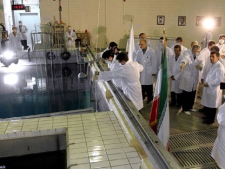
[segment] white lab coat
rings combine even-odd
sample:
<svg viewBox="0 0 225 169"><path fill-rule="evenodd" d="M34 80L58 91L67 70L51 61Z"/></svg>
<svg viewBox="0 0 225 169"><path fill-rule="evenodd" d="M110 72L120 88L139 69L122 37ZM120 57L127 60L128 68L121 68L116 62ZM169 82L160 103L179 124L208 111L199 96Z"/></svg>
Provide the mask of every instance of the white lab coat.
<svg viewBox="0 0 225 169"><path fill-rule="evenodd" d="M222 169L224 169L225 167L225 103L220 107L219 108L217 118L217 120L219 124L218 132L217 133L217 137L213 146L213 148L211 154L211 155L215 160L218 166Z"/></svg>
<svg viewBox="0 0 225 169"><path fill-rule="evenodd" d="M223 80L224 74L224 67L221 63L220 61L217 62L211 65L210 69L209 71L205 79L204 78L204 83L208 83L209 87L204 87L203 90L202 99L201 104L204 106L212 108L217 108L221 105L222 99L222 91L220 88L220 84Z"/></svg>
<svg viewBox="0 0 225 169"><path fill-rule="evenodd" d="M205 48L201 51L199 56L198 57L199 60L202 61L203 67L203 71L200 72L199 76L199 80L200 82L202 78L203 79L206 77L207 73L208 72L210 68L209 66L211 62L210 61L210 50L207 48L209 47Z"/></svg>
<svg viewBox="0 0 225 169"><path fill-rule="evenodd" d="M141 49L139 45L140 42L138 41L139 42L135 43L135 49L133 53L133 61L136 61L137 57L137 54L140 49ZM147 45L150 49L151 47L150 46L150 42L148 41L147 40Z"/></svg>
<svg viewBox="0 0 225 169"><path fill-rule="evenodd" d="M17 50L21 50L22 48L21 42L22 38L22 36L20 32L17 32L15 36L13 33L13 32L9 34L9 43L10 49L16 51Z"/></svg>
<svg viewBox="0 0 225 169"><path fill-rule="evenodd" d="M27 35L26 34L28 30L28 28L24 25L23 24L20 31L20 27L18 25L17 27L17 31L21 33L22 37L21 41L22 40L27 40Z"/></svg>
<svg viewBox="0 0 225 169"><path fill-rule="evenodd" d="M220 49L219 53L221 54L219 55L225 55L225 44L224 44L219 47Z"/></svg>
<svg viewBox="0 0 225 169"><path fill-rule="evenodd" d="M167 71L168 77L169 78L172 76L174 76L175 80L170 80L170 91L173 92L178 93L182 93L182 91L179 87L180 82L180 78L182 71L180 68L180 65L183 59L183 57L181 54L178 58L176 62L175 57L175 55L174 55L169 58L168 59L168 67Z"/></svg>
<svg viewBox="0 0 225 169"><path fill-rule="evenodd" d="M183 52L183 56L189 55L190 52L191 54L192 50L193 49L187 49L187 50Z"/></svg>
<svg viewBox="0 0 225 169"><path fill-rule="evenodd" d="M159 46L158 47L156 50L156 56L157 64L156 69L157 67L157 73L159 71L161 63L162 56L163 44ZM170 48L166 46L166 55L167 59L168 59L173 56L173 52Z"/></svg>
<svg viewBox="0 0 225 169"><path fill-rule="evenodd" d="M67 49L68 48L75 48L75 41L77 38L76 33L73 31L72 30L70 34L68 31L67 31L64 36L65 41ZM69 36L72 40L68 40Z"/></svg>
<svg viewBox="0 0 225 169"><path fill-rule="evenodd" d="M181 76L180 84L179 88L183 90L189 92L194 91L198 88L197 87L199 80L199 74L200 70L199 70L194 66L199 65L202 67L203 67L202 62L203 61L199 60L199 57L196 57L195 61L193 55L192 51L188 51L188 55L185 55L182 60L183 61L180 61L185 63L185 66L183 72Z"/></svg>
<svg viewBox="0 0 225 169"><path fill-rule="evenodd" d="M138 62L134 62L128 61L130 62L126 62L126 64L121 66L119 69L112 71L100 72L98 80L103 81L108 81L114 79L120 78L123 79L122 84L122 89L127 98L131 100L137 109L139 110L143 108L143 102L141 90L140 77L140 72L143 71L143 66L137 63Z"/></svg>
<svg viewBox="0 0 225 169"><path fill-rule="evenodd" d="M225 44L221 44L217 43L216 46L219 47L220 50Z"/></svg>
<svg viewBox="0 0 225 169"><path fill-rule="evenodd" d="M187 49L187 48L182 45L180 45L181 47L181 54L185 53L183 52L189 49ZM173 45L171 48L171 49L174 55L174 47L177 45Z"/></svg>
<svg viewBox="0 0 225 169"><path fill-rule="evenodd" d="M108 61L108 67L110 71L118 70L121 66L116 59L116 57L115 55L112 62ZM120 78L116 78L118 79L113 79L112 81L118 88L122 89L122 79Z"/></svg>
<svg viewBox="0 0 225 169"><path fill-rule="evenodd" d="M140 77L141 85L152 85L154 81L154 79L152 75L157 73L157 70L156 65L157 67L156 55L154 49L147 47L145 54L144 55L142 49L139 50L137 54L137 58L136 61L144 67L144 69L141 73Z"/></svg>

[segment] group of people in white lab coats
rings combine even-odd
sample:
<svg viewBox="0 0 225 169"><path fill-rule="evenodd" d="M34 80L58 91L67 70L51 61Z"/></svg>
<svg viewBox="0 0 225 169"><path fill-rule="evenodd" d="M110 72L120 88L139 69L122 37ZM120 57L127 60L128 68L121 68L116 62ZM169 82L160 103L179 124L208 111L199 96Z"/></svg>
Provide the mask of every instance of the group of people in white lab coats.
<svg viewBox="0 0 225 169"><path fill-rule="evenodd" d="M197 89L199 85L203 86L201 105L203 105L202 114L203 112L202 122L209 125L214 123L217 109L222 104L222 91L220 88L220 83L224 81L225 65L225 35L220 35L218 44L211 40L208 43L206 48L202 49L201 48L197 41L193 41L189 50L182 45L183 40L180 36L176 39L176 43L172 48L166 47L166 56L168 60L167 64L168 68L168 78L170 81L171 101L170 106L176 106L182 110L178 113L183 112L188 115L197 110L193 109ZM103 53L102 57L108 64L110 71L97 73L93 78L103 81L113 80L114 84L119 88L123 90L124 94L131 100L138 110L143 109L143 101L147 96L147 102L151 102L153 98L153 89L154 77L157 75L161 61L163 45L163 38L160 38L158 48L155 50L149 46L145 38L140 38L139 45L139 49L135 49L134 61L129 61L127 54L122 52L115 56L112 49L108 49ZM217 139L212 152L212 155L220 167L225 168L224 160L222 160L225 155L225 139L224 135L225 129L225 108L224 105L219 108L219 112L217 118L220 125Z"/></svg>

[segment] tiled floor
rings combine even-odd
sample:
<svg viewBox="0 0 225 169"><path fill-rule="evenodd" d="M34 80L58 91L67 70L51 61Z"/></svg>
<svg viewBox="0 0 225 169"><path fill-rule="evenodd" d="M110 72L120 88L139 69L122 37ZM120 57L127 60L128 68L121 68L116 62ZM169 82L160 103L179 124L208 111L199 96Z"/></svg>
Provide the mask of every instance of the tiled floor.
<svg viewBox="0 0 225 169"><path fill-rule="evenodd" d="M99 113L84 114L50 117L30 119L28 120L14 120L5 122L0 122L0 140L12 138L16 138L38 136L50 134L55 134L65 132L67 128L67 166L73 169L135 169L140 169L142 161L138 153L134 147L129 146L129 143L118 120L113 112L97 112Z"/></svg>

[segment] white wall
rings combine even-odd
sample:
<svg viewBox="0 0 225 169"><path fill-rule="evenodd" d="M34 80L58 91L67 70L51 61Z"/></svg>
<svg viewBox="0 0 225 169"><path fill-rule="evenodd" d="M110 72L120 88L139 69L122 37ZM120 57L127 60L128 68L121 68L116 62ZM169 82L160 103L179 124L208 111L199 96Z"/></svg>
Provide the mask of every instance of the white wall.
<svg viewBox="0 0 225 169"><path fill-rule="evenodd" d="M83 31L87 29L91 37L91 44L94 45L96 40L96 33L98 29L99 39L98 48L104 48L111 41L117 42L121 48L125 48L127 36L130 28L130 19L133 18L134 28L134 34L137 35L141 32L145 32L149 36L162 36L162 31L164 27L166 30L167 37L175 37L182 36L184 40L184 45L188 47L190 46L191 41L196 40L200 41L204 33L204 28L196 26L196 16L205 16L222 17L222 26L216 28L212 31L216 41L220 33L224 33L225 27L224 23L225 19L224 12L225 0L218 0L214 1L210 0L162 0L158 1L152 0L115 0L111 1L107 0L62 0L62 19L66 24L66 26L70 24L78 31ZM59 1L47 0L40 0L41 20L42 23L46 23L53 20L54 16L59 21L59 10L58 12ZM165 25L156 25L156 19L157 15L165 15ZM178 26L178 16L186 16L186 26ZM100 1L100 11L99 24L97 29L98 11L99 3Z"/></svg>

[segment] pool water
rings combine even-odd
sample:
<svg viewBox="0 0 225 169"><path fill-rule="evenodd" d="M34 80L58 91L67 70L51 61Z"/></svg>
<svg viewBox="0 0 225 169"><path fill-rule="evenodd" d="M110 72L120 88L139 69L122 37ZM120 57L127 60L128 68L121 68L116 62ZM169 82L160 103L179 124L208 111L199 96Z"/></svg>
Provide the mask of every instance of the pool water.
<svg viewBox="0 0 225 169"><path fill-rule="evenodd" d="M81 71L85 72L85 69L81 70L78 64L58 64L56 65L43 65L23 66L23 70L22 68L21 71L17 71L17 73L7 72L7 68L1 69L0 74L0 118L7 118L43 114L48 113L65 111L72 110L83 109L91 107L90 98L90 79L79 79L77 74Z"/></svg>

